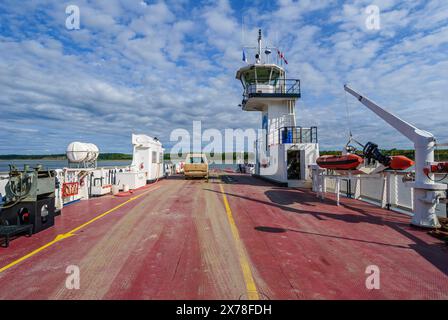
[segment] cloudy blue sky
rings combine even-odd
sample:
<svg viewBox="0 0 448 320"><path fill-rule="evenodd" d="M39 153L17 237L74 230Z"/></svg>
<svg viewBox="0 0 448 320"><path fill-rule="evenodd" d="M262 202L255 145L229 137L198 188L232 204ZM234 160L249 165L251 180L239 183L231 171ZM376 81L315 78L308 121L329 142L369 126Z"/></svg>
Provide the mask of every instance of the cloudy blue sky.
<svg viewBox="0 0 448 320"><path fill-rule="evenodd" d="M269 45L279 46L286 53L288 76L301 78L303 98L297 104L297 122L303 126L318 125L321 149L339 149L347 140L348 124L343 84L348 83L385 107L420 127L434 133L439 140L448 142L448 0L421 1L377 0L342 1L302 0L252 1L144 1L140 0L56 1L18 1L2 0L0 6L0 153L63 153L69 141L78 140L96 143L103 152L131 152L130 136L133 131L159 137L168 149L174 143L169 141L170 130L177 128L191 129L193 120L203 120L203 128L259 128L260 114L242 112L237 106L241 100L240 84L235 78L235 72L241 65L241 44L255 44L257 28L262 27ZM384 147L413 147L410 143L351 97L347 97L351 118L351 129L359 141L374 140ZM78 5L81 15L80 30L67 30L65 8L70 4ZM380 30L368 30L365 25L367 5L380 7ZM242 39L242 23L244 16L244 39Z"/></svg>

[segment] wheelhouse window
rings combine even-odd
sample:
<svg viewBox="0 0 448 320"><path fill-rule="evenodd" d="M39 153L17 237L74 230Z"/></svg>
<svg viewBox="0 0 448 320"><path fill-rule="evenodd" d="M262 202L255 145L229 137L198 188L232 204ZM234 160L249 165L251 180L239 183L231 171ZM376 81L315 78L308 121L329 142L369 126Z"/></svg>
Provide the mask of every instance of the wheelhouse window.
<svg viewBox="0 0 448 320"><path fill-rule="evenodd" d="M247 70L242 74L241 79L245 88L249 92L254 91L254 86L263 85L269 85L278 88L281 82L283 76L283 72L279 69L275 67L271 66L255 66L248 70Z"/></svg>

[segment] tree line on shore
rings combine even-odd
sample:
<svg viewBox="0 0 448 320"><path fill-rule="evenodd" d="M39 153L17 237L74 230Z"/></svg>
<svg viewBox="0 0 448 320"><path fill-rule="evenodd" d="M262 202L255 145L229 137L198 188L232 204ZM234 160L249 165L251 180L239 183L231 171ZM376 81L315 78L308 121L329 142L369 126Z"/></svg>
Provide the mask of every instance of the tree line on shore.
<svg viewBox="0 0 448 320"><path fill-rule="evenodd" d="M29 155L7 154L9 155L0 155L0 160L65 160L67 159L65 154ZM132 154L118 153L100 153L98 160L103 161L108 161L132 160ZM392 156L395 155L403 155L411 159L415 159L415 150L388 149L390 150L380 150L386 155ZM232 153L221 153L208 155L209 157L220 158L223 160L228 159L236 160L241 158L241 152L234 152ZM439 149L435 151L435 161L442 161L448 160L448 149ZM182 160L185 155L165 154L164 157L165 160ZM321 150L319 155L340 155L342 151L331 151ZM244 160L253 159L254 157L253 153L244 152Z"/></svg>

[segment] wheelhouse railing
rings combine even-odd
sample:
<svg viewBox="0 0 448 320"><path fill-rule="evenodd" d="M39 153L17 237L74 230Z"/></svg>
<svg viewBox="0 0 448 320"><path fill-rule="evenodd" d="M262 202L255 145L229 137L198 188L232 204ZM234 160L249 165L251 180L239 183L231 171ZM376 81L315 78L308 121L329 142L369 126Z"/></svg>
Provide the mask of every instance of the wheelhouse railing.
<svg viewBox="0 0 448 320"><path fill-rule="evenodd" d="M283 97L300 98L301 96L300 79L258 79L251 83L247 83L245 86L244 95L245 99L256 97Z"/></svg>
<svg viewBox="0 0 448 320"><path fill-rule="evenodd" d="M276 130L271 131L264 137L257 139L256 141L259 145L264 144L266 148L272 145L281 144L308 143L318 143L317 127L304 128L299 126L292 127L291 125L287 127L283 127Z"/></svg>
<svg viewBox="0 0 448 320"><path fill-rule="evenodd" d="M279 129L278 135L278 139L277 144L295 143L318 143L317 134L317 127L314 126L309 128L305 128L298 126L293 127L283 127Z"/></svg>

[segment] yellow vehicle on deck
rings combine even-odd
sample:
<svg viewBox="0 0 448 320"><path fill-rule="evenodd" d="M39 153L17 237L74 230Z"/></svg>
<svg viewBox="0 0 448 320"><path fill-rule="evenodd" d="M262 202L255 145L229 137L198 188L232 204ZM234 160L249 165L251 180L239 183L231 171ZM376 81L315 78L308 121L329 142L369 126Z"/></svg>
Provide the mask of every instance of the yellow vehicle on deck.
<svg viewBox="0 0 448 320"><path fill-rule="evenodd" d="M208 181L209 174L208 169L208 161L205 154L197 153L191 153L187 155L184 166L184 175L186 179L191 178L204 178Z"/></svg>

